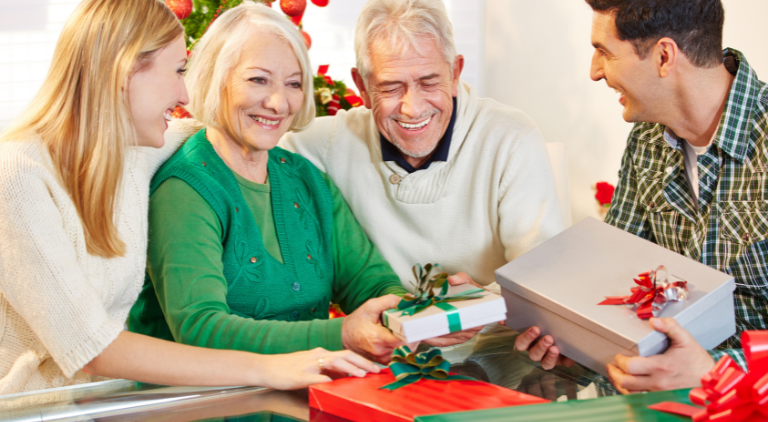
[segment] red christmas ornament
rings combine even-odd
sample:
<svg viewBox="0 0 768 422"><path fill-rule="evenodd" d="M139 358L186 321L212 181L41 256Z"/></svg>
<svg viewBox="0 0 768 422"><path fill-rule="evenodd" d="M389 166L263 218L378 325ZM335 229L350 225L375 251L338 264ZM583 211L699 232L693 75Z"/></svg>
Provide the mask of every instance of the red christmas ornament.
<svg viewBox="0 0 768 422"><path fill-rule="evenodd" d="M328 5L329 4L329 0L311 0L313 4L314 4L319 7L324 7Z"/></svg>
<svg viewBox="0 0 768 422"><path fill-rule="evenodd" d="M303 17L303 12L301 15L295 16L289 16L289 19L297 26L299 26Z"/></svg>
<svg viewBox="0 0 768 422"><path fill-rule="evenodd" d="M306 8L307 4L306 0L280 0L280 6L283 12L287 15L291 17L295 17L303 15Z"/></svg>
<svg viewBox="0 0 768 422"><path fill-rule="evenodd" d="M301 33L304 39L305 44L307 49L310 49L312 44L312 40L309 34L306 32L302 30Z"/></svg>
<svg viewBox="0 0 768 422"><path fill-rule="evenodd" d="M165 0L165 4L172 10L179 20L182 20L186 18L191 14L193 7L192 0Z"/></svg>

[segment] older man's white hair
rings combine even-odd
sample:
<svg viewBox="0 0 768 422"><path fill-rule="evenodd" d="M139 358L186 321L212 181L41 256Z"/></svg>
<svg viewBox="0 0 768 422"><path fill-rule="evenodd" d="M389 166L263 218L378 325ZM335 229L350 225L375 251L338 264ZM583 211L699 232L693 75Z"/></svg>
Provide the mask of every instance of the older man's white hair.
<svg viewBox="0 0 768 422"><path fill-rule="evenodd" d="M454 42L452 27L445 6L441 0L370 0L364 7L359 17L356 28L355 37L356 64L358 71L365 80L369 77L371 69L371 49L374 43L382 41L393 51L403 54L412 47L417 53L422 54L419 48L419 41L431 39L435 41L445 60L452 70L454 60L457 54Z"/></svg>
<svg viewBox="0 0 768 422"><path fill-rule="evenodd" d="M226 11L216 19L193 49L187 69L185 80L190 100L187 110L205 126L217 126L233 136L233 131L226 112L227 99L222 95L228 79L241 60L242 55L249 53L243 49L247 40L259 36L258 31L269 30L289 43L299 63L302 74L302 89L305 95L302 107L293 120L289 130L301 130L311 123L315 115L313 76L310 66L307 50L302 35L293 23L269 7L246 0L242 4Z"/></svg>

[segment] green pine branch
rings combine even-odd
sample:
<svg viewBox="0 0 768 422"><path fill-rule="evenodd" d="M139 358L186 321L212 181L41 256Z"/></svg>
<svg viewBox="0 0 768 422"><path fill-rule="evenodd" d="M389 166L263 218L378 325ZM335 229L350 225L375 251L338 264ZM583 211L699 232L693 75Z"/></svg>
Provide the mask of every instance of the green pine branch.
<svg viewBox="0 0 768 422"><path fill-rule="evenodd" d="M218 12L219 15L228 9L241 4L243 0L193 0L193 11L187 18L181 21L185 29L187 37L187 48L190 49L202 36L213 21ZM255 1L269 4L271 0L255 0Z"/></svg>

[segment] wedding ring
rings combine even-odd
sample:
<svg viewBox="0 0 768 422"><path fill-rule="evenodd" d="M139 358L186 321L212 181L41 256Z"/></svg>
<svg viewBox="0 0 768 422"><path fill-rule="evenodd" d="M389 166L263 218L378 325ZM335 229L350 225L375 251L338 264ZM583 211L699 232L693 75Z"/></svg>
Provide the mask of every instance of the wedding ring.
<svg viewBox="0 0 768 422"><path fill-rule="evenodd" d="M319 358L318 361L318 365L321 371L324 370L324 360L323 358Z"/></svg>

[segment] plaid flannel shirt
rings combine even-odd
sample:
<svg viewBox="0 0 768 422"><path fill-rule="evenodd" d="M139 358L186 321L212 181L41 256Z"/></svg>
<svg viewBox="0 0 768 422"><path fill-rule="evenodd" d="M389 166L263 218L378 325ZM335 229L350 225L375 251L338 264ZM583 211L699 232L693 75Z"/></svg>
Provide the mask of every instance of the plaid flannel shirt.
<svg viewBox="0 0 768 422"><path fill-rule="evenodd" d="M664 140L665 125L638 122L631 131L619 174L619 181L605 222L734 276L737 285L734 294L737 333L710 353L716 360L727 353L746 369L745 361L739 337L743 330L768 329L768 139L768 87L757 76L740 51L725 49L726 60L734 60L738 69L728 97L715 139L704 155L698 156L699 196L697 205L687 182L681 145L673 147Z"/></svg>

